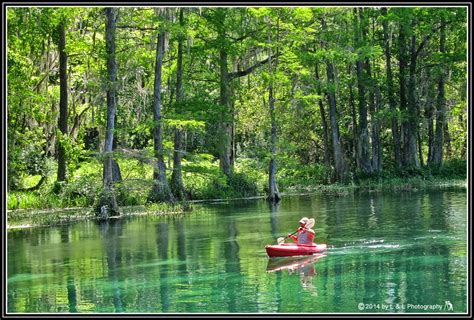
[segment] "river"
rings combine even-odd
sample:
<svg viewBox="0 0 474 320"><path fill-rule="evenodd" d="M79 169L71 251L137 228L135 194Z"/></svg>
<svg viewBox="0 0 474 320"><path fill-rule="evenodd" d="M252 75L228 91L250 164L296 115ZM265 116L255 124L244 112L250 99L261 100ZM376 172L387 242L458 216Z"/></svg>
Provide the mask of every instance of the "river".
<svg viewBox="0 0 474 320"><path fill-rule="evenodd" d="M7 245L7 313L290 313L423 313L428 312L467 313L467 191L442 190L425 192L357 193L343 196L319 195L287 196L275 207L262 200L245 200L199 204L191 214L169 216L138 216L101 223L85 221L57 227L9 230ZM276 239L297 229L299 219L304 216L315 218L315 242L328 244L329 248L324 255L300 259L285 258L269 259L264 250L266 244L276 243Z"/></svg>

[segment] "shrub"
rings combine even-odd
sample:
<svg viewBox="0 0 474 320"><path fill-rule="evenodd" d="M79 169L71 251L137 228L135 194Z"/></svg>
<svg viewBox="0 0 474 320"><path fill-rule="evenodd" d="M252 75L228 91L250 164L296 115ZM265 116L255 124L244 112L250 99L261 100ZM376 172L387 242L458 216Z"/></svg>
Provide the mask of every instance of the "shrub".
<svg viewBox="0 0 474 320"><path fill-rule="evenodd" d="M229 185L231 190L234 197L245 197L254 196L258 194L257 183L249 177L243 173L234 173L229 180Z"/></svg>

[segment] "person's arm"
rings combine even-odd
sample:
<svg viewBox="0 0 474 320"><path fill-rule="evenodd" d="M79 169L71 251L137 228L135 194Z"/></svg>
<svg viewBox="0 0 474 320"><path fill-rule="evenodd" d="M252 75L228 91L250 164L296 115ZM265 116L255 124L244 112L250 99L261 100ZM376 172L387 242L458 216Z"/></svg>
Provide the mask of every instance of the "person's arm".
<svg viewBox="0 0 474 320"><path fill-rule="evenodd" d="M302 227L300 227L299 226L297 235L289 234L288 233L288 237L289 237L296 243L298 243L298 237L301 232L303 232L303 230L306 230Z"/></svg>
<svg viewBox="0 0 474 320"><path fill-rule="evenodd" d="M288 237L292 239L296 244L298 240L298 237L292 234L288 234Z"/></svg>

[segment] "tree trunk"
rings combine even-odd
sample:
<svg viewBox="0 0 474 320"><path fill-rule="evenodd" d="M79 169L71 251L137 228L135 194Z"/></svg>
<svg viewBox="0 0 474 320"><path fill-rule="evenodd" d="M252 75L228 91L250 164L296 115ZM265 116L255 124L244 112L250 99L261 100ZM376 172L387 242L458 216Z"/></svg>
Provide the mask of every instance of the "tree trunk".
<svg viewBox="0 0 474 320"><path fill-rule="evenodd" d="M441 166L443 161L443 146L444 144L443 133L445 125L446 113L445 83L445 71L443 63L441 65L441 71L439 75L438 82L438 92L436 104L437 111L436 114L436 132L434 142L433 155L432 160L432 164L439 166ZM442 26L440 30L440 44L439 51L441 56L445 55L446 30L443 19L441 22Z"/></svg>
<svg viewBox="0 0 474 320"><path fill-rule="evenodd" d="M59 67L60 89L60 108L59 121L58 125L63 137L58 140L58 162L57 181L66 181L66 154L62 139L64 139L68 136L68 125L67 121L68 115L68 94L67 71L67 59L66 46L65 23L63 19L58 26L58 33L59 39L58 43L59 51Z"/></svg>
<svg viewBox="0 0 474 320"><path fill-rule="evenodd" d="M161 31L158 35L156 50L155 75L154 80L154 101L153 105L154 125L153 133L154 147L154 155L156 163L154 167L153 177L154 183L151 193L149 196L149 200L154 202L161 201L169 201L173 202L174 198L171 192L166 175L166 167L164 157L162 123L162 102L161 98L162 80L162 70L164 51L165 33Z"/></svg>
<svg viewBox="0 0 474 320"><path fill-rule="evenodd" d="M380 136L381 126L380 120L377 118L378 106L381 106L383 102L382 101L380 90L378 87L371 88L376 92L371 94L371 109L372 117L371 115L372 123L372 128L371 126L372 134L372 167L374 172L380 173L382 170L382 149Z"/></svg>
<svg viewBox="0 0 474 320"><path fill-rule="evenodd" d="M273 87L271 84L269 87L269 104L271 120L271 158L269 166L269 189L268 200L274 202L278 202L281 198L278 188L276 177L277 168L276 163L276 147L277 133L276 124L274 102L273 91Z"/></svg>
<svg viewBox="0 0 474 320"><path fill-rule="evenodd" d="M417 133L417 137L418 155L418 159L421 167L422 166L423 168L424 164L423 156L422 145L422 141L420 132L418 129Z"/></svg>
<svg viewBox="0 0 474 320"><path fill-rule="evenodd" d="M232 151L231 138L232 133L231 114L231 107L230 78L228 68L228 58L226 42L226 31L223 25L226 18L226 9L220 8L215 11L220 21L217 25L218 39L220 45L219 54L220 84L220 97L219 102L222 108L221 117L219 123L219 136L218 147L220 166L222 170L227 177L231 177L232 173L231 156Z"/></svg>
<svg viewBox="0 0 474 320"><path fill-rule="evenodd" d="M434 136L434 102L433 104L434 89L430 78L428 78L428 82L427 103L425 109L425 116L427 120L428 148L428 153L427 160L430 165L433 161Z"/></svg>
<svg viewBox="0 0 474 320"><path fill-rule="evenodd" d="M444 130L443 137L445 144L445 149L446 153L444 155L444 159L446 159L446 160L451 158L452 151L451 146L451 137L449 131L449 123L450 122L446 121L444 123Z"/></svg>
<svg viewBox="0 0 474 320"><path fill-rule="evenodd" d="M380 131L381 124L379 120L377 115L379 108L382 104L381 94L376 81L377 77L375 73L373 75L370 60L366 57L365 65L367 81L369 88L369 111L371 115L371 139L372 153L371 166L373 172L380 173L382 169L382 165ZM366 26L362 28L363 32L362 34L365 39L368 39ZM363 23L362 16L361 17L361 23ZM375 32L373 29L373 37Z"/></svg>
<svg viewBox="0 0 474 320"><path fill-rule="evenodd" d="M235 119L236 119L235 107L235 103L234 99L232 99L231 106L231 124L230 145L231 143L230 150L230 162L231 168L233 168L237 157L236 150L236 123ZM233 89L231 94L232 98L234 96Z"/></svg>
<svg viewBox="0 0 474 320"><path fill-rule="evenodd" d="M391 112L391 123L392 135L394 150L394 157L395 163L397 168L400 168L402 164L401 153L400 135L399 130L397 112L396 102L394 92L394 87L393 74L391 62L391 53L389 33L388 25L388 21L385 19L383 23L384 47L386 62L386 77L387 93L389 105ZM382 7L382 12L385 17L387 17L387 9Z"/></svg>
<svg viewBox="0 0 474 320"><path fill-rule="evenodd" d="M330 119L332 136L333 148L333 154L335 170L335 179L338 181L342 181L347 179L348 172L347 161L340 141L339 130L337 119L336 101L335 90L334 71L334 67L332 63L329 59L326 59L327 71L328 90L327 94L329 107L330 113L329 111ZM322 22L323 31L326 30L326 23L324 17L321 22Z"/></svg>
<svg viewBox="0 0 474 320"><path fill-rule="evenodd" d="M117 182L122 181L122 178L120 168L116 160L112 159L111 164L112 177L112 181L113 183ZM105 172L103 175L103 179L105 179Z"/></svg>
<svg viewBox="0 0 474 320"><path fill-rule="evenodd" d="M407 128L407 133L405 136L405 165L419 167L420 165L419 159L417 153L417 148L418 140L417 142L418 120L418 108L416 98L416 66L417 62L416 45L416 40L415 35L412 35L411 40L409 77L408 88Z"/></svg>
<svg viewBox="0 0 474 320"><path fill-rule="evenodd" d="M185 200L185 191L182 178L182 170L181 163L183 146L182 145L182 128L175 128L174 137L173 167L171 179L171 189L175 198L180 201ZM177 69L176 92L176 104L178 107L177 113L183 112L181 111L184 94L182 78L183 72L183 43L184 39L181 34L178 38L178 46ZM181 28L184 28L184 8L179 8L179 23Z"/></svg>
<svg viewBox="0 0 474 320"><path fill-rule="evenodd" d="M118 207L113 189L113 161L112 156L114 133L115 118L117 105L116 104L117 76L117 66L115 58L115 34L118 11L116 8L105 8L107 18L106 27L106 40L107 62L108 83L107 86L107 124L104 149L105 158L104 160L103 175L104 179L103 181L104 191L99 202L97 209L99 216L106 219L110 216L114 216L119 214Z"/></svg>
<svg viewBox="0 0 474 320"><path fill-rule="evenodd" d="M352 153L353 169L357 168L358 166L357 149L357 140L358 142L357 135L357 117L355 103L355 99L353 91L353 84L350 80L349 85L349 104L351 108L352 122L352 147L351 151ZM352 67L353 66L349 65L349 74L351 79L352 79Z"/></svg>
<svg viewBox="0 0 474 320"><path fill-rule="evenodd" d="M271 120L271 158L269 166L269 189L268 200L272 202L276 202L280 201L281 197L278 189L276 177L276 155L277 133L275 114L275 108L274 103L275 101L273 93L273 81L272 56L270 31L268 32L269 70L270 77L268 89L269 95L269 109Z"/></svg>
<svg viewBox="0 0 474 320"><path fill-rule="evenodd" d="M319 96L318 102L322 125L323 127L323 131L324 153L324 162L326 166L330 166L331 161L330 154L330 148L329 139L328 126L326 118L325 110L324 109L322 95L323 97L321 86L319 74L318 63L316 63L315 68L315 77L317 81L317 93Z"/></svg>
<svg viewBox="0 0 474 320"><path fill-rule="evenodd" d="M228 71L227 52L225 48L221 48L220 53L220 103L223 109L221 116L220 127L220 139L219 144L220 162L220 166L226 176L230 177L232 173L231 158L231 136L232 126L230 122L230 96L229 87L230 83L229 78Z"/></svg>
<svg viewBox="0 0 474 320"><path fill-rule="evenodd" d="M369 140L367 116L366 93L366 77L364 74L364 64L360 52L356 63L357 69L358 90L359 104L359 110L358 108L359 116L358 136L357 147L357 159L358 169L365 174L370 174L372 171L370 153ZM358 25L357 21L357 8L354 8L354 17L355 27L354 25L356 46L359 47L361 42L361 35L365 36L364 28L359 25L363 23L363 16L362 9L359 7L359 16L360 20Z"/></svg>
<svg viewBox="0 0 474 320"><path fill-rule="evenodd" d="M340 141L339 130L337 119L336 100L335 94L333 86L334 86L334 67L332 63L327 59L327 75L328 81L331 87L328 92L328 101L330 108L330 118L332 135L333 145L333 155L335 167L335 177L337 181L342 181L346 179L348 174L347 169L347 163L343 149Z"/></svg>
<svg viewBox="0 0 474 320"><path fill-rule="evenodd" d="M400 110L403 116L405 116L407 109L407 87L406 80L407 64L408 66L406 51L406 26L402 23L400 23L399 28L399 35L398 39L399 49L399 79L400 93L399 91L400 99ZM401 134L400 141L399 145L401 146L401 161L403 166L407 165L406 164L406 155L405 145L404 141L406 140L407 132L407 122L404 120L402 120L401 127Z"/></svg>

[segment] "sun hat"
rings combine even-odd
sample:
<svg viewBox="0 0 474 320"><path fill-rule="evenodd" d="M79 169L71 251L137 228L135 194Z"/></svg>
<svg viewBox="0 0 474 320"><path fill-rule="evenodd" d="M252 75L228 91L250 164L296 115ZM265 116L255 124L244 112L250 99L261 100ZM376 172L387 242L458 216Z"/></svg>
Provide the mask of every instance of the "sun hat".
<svg viewBox="0 0 474 320"><path fill-rule="evenodd" d="M306 225L309 220L307 217L304 217L298 222L303 224Z"/></svg>

